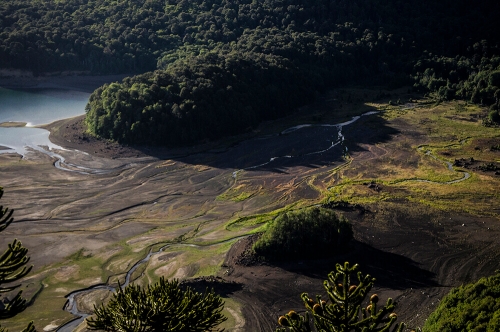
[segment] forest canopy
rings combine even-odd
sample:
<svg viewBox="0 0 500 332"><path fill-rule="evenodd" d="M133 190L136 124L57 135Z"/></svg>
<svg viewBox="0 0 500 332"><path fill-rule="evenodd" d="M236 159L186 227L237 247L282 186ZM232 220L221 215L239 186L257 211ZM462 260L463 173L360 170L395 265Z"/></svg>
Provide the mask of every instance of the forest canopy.
<svg viewBox="0 0 500 332"><path fill-rule="evenodd" d="M440 301L439 305L426 321L424 326L423 331L427 332L478 331L498 331L500 328L500 274L498 274L486 278L482 278L475 283L464 285L453 289Z"/></svg>
<svg viewBox="0 0 500 332"><path fill-rule="evenodd" d="M49 72L76 71L95 74L125 73L138 76L100 88L92 96L88 108L87 124L93 134L123 142L168 145L190 144L248 130L263 120L281 116L308 102L324 89L348 83L383 84L394 87L409 83L412 75L419 89L438 92L443 98L464 98L472 101L498 105L496 74L500 69L498 63L499 21L495 16L500 10L500 4L490 2L410 0L405 1L357 0L111 0L36 0L14 0L0 3L0 68L30 70L36 75Z"/></svg>
<svg viewBox="0 0 500 332"><path fill-rule="evenodd" d="M176 63L165 70L160 70L124 79L121 84L114 83L101 87L91 95L87 108L86 121L89 129L100 136L131 144L180 145L191 144L207 139L216 139L223 136L232 135L254 126L261 121L276 118L284 115L297 104L305 100L312 101L317 84L312 73L294 68L290 61L281 57L268 55L228 54L208 53L201 56L186 59L182 64ZM289 82L300 80L305 84L289 84Z"/></svg>

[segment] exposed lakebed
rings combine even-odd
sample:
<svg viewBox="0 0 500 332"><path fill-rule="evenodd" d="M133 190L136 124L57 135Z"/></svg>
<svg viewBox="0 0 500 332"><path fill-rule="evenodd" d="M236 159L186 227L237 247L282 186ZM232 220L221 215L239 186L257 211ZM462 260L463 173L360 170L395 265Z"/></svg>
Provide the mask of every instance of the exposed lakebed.
<svg viewBox="0 0 500 332"><path fill-rule="evenodd" d="M1 181L6 190L5 204L16 208L16 222L9 227L7 237L15 235L29 248L35 268L36 278L45 272L44 287L27 317L37 318L32 313L43 307L48 313L39 326L61 326L73 316L61 309L73 293L82 308L92 310L92 303L81 303L77 291L89 301L92 285L114 286L118 277L123 281L136 264L141 264L134 277L141 283L155 281L149 277L163 275L169 278L188 278L215 273L206 266L219 266L230 244L221 244L224 240L247 234L257 226L250 218L300 202L318 202L324 192L337 189L343 177L350 178L357 192L372 199L384 195L405 195L401 187L415 186L451 190L462 183L437 186L429 182L405 181L395 185L382 182L379 189L375 190L362 183L389 176L408 179L427 179L426 174L411 173L419 169L413 161L428 164L438 171L456 177L440 153L427 154L416 147L428 144L426 137L415 132L415 128L396 121L384 123L391 137L381 137L381 115L372 114L340 128L333 119L320 124L283 126L273 134L257 135L225 148L190 151L178 156L151 158L115 172L94 176L82 175L76 172L62 172L42 158L21 163L22 170L4 154ZM227 280L245 284L244 288L230 296L243 305L242 309L230 308L243 314L248 328L272 330L275 315L291 308L288 301L297 298L301 291L316 292L304 283L316 284L315 280L303 277L294 289L283 289L283 284L291 284L299 275L273 267L241 267L229 265L219 272L236 270L224 276ZM372 212L359 216L354 214L350 217L358 231L358 238L376 248L397 252L413 259L424 268L437 273L433 267L434 258L421 259L413 254L428 252L437 241L424 241L425 233L418 231L422 226L431 227L419 219L405 228L408 216L388 218L396 222L390 234L386 234L388 225L380 223L380 232L374 232L373 218L387 219L383 208L368 205ZM449 239L457 230L493 228L491 221L476 226L447 214L445 218L424 218L447 226L443 237L434 230L428 234ZM383 172L388 160L408 163L398 176L396 167L391 168L392 173ZM184 239L175 248L166 246L164 254L154 255L146 262L142 260L180 236ZM423 287L413 283L402 285L401 289L421 287L427 288L437 289L429 280ZM96 156L91 150L85 156L84 165L96 163ZM407 303L411 298L421 302L420 292L404 293L408 298L400 303ZM413 306L404 316L401 308L402 319L406 320L416 314ZM349 259L369 266L373 257L365 262L360 257ZM83 254L79 260L69 257L81 248ZM107 159L101 166L105 168L118 160ZM396 280L392 278L381 285L388 287ZM419 144L401 144L410 138ZM405 151L405 157L390 154ZM432 296L426 310L434 305ZM381 271L373 271L379 281ZM343 159L347 148L350 158ZM454 285L464 278L450 281ZM389 261L381 254L381 261ZM72 313L91 312L80 310ZM108 276L116 276L110 282ZM370 232L364 230L370 225ZM452 246L446 246L453 253Z"/></svg>

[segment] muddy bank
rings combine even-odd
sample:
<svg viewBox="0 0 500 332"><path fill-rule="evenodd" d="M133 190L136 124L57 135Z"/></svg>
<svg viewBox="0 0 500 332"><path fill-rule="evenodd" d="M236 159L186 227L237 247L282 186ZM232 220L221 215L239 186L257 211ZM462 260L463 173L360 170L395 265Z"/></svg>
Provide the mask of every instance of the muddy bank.
<svg viewBox="0 0 500 332"><path fill-rule="evenodd" d="M97 157L113 159L118 158L145 157L146 154L135 148L119 144L115 142L104 139L97 138L87 133L84 121L85 115L57 121L40 127L50 131L49 139L53 143L67 149L78 150Z"/></svg>

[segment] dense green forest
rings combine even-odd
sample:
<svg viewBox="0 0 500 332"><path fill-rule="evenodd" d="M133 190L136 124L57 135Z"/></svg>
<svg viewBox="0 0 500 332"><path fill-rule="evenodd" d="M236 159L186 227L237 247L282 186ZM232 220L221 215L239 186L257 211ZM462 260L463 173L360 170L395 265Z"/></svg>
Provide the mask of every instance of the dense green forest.
<svg viewBox="0 0 500 332"><path fill-rule="evenodd" d="M405 1L357 0L107 0L15 0L0 2L0 67L31 70L35 75L64 70L89 72L95 74L125 73L135 75L121 83L104 86L94 93L88 107L87 125L94 134L123 142L168 145L190 144L247 130L263 120L281 116L310 101L325 89L347 83L388 85L392 87L413 83L410 78L414 76L417 88L437 92L443 98L464 98L472 101L498 105L496 73L499 68L498 54L500 4L490 2L410 0Z"/></svg>
<svg viewBox="0 0 500 332"><path fill-rule="evenodd" d="M482 278L478 281L474 283L460 286L451 290L440 302L437 308L426 321L423 330L426 332L442 332L465 331L500 331L500 274L498 274L486 278Z"/></svg>

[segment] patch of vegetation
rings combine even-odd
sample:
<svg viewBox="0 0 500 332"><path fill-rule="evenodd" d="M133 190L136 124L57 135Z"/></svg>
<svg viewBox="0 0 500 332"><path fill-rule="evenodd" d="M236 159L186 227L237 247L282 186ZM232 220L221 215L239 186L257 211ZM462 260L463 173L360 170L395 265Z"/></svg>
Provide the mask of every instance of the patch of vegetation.
<svg viewBox="0 0 500 332"><path fill-rule="evenodd" d="M475 283L461 286L452 290L449 294L444 297L437 308L426 321L422 331L427 332L482 331L500 331L500 273L493 276L481 279Z"/></svg>
<svg viewBox="0 0 500 332"><path fill-rule="evenodd" d="M209 290L202 294L194 291L189 287L182 289L177 280L169 281L163 278L157 283L143 288L131 284L123 289L119 288L108 303L96 309L93 317L86 321L91 330L117 331L173 331L177 332L208 331L222 331L215 328L226 319L222 314L224 303L220 296Z"/></svg>
<svg viewBox="0 0 500 332"><path fill-rule="evenodd" d="M255 226L262 225L267 222L270 222L274 217L275 219L276 214L265 214L256 216L254 215L250 216L240 217L232 221L225 226L226 230L231 231L239 230L243 228L248 228L252 227L255 228Z"/></svg>
<svg viewBox="0 0 500 332"><path fill-rule="evenodd" d="M261 227L266 223L270 222L275 219L279 215L289 211L300 206L300 202L295 202L284 207L272 211L268 213L259 214L239 217L234 220L230 221L224 228L229 231L233 231L240 230L244 228L252 228L251 233L258 232ZM254 226L262 226L257 228Z"/></svg>
<svg viewBox="0 0 500 332"><path fill-rule="evenodd" d="M491 163L488 163L478 166L478 169L488 172L489 171L496 171L500 170L500 167L494 163L493 162L489 162Z"/></svg>
<svg viewBox="0 0 500 332"><path fill-rule="evenodd" d="M490 111L488 115L488 120L491 124L495 124L496 125L500 124L500 113L498 109L494 109Z"/></svg>
<svg viewBox="0 0 500 332"><path fill-rule="evenodd" d="M248 189L246 190L251 189L253 188L248 188L244 185L238 185L240 186L230 188L230 189L215 198L218 200L229 200L237 202L246 200L256 194L256 191L249 192L243 190Z"/></svg>
<svg viewBox="0 0 500 332"><path fill-rule="evenodd" d="M12 292L20 287L20 284L13 284L27 275L31 270L33 266L26 266L30 258L28 255L27 257L28 249L24 247L21 242L16 239L9 243L7 248L0 256L0 294ZM23 311L28 307L29 303L22 296L22 291L15 293L11 293L11 299L5 296L0 307L0 319L3 320L11 318ZM0 232L4 231L14 220L12 216L14 210L7 208L0 207ZM36 332L32 321L22 332ZM3 195L3 188L0 186L0 199ZM0 331L5 332L8 331L0 325Z"/></svg>
<svg viewBox="0 0 500 332"><path fill-rule="evenodd" d="M92 253L84 253L86 252L85 248L81 248L81 249L69 256L68 258L74 261L78 261L86 258L90 258L93 256Z"/></svg>
<svg viewBox="0 0 500 332"><path fill-rule="evenodd" d="M352 226L345 218L328 209L315 207L289 212L280 215L269 224L267 229L255 243L253 247L255 254L269 260L294 260L299 259L331 257L337 253L346 251L353 236Z"/></svg>
<svg viewBox="0 0 500 332"><path fill-rule="evenodd" d="M415 87L421 90L434 92L438 100L444 100L461 99L469 101L473 103L485 105L491 105L492 111L490 112L488 120L494 123L500 123L500 116L498 112L500 101L500 59L497 46L489 45L485 39L468 47L466 51L459 55L447 56L439 55L428 53L420 60L415 64L416 76L416 80Z"/></svg>

